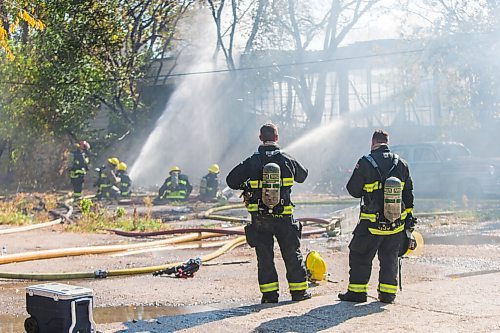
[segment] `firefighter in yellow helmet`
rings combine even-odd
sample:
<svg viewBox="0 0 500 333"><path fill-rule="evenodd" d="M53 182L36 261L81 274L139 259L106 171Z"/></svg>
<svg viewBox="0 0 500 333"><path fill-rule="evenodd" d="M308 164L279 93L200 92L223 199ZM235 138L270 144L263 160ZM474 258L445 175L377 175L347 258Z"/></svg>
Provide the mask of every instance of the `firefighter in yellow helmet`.
<svg viewBox="0 0 500 333"><path fill-rule="evenodd" d="M262 142L257 152L232 169L226 178L227 185L231 188L243 190L247 199L246 206L251 216L251 223L245 227L246 238L249 245L255 248L258 264L258 277L259 287L262 294L261 303L277 303L279 299L279 281L274 262L274 237L277 239L286 268L288 285L293 301L300 301L312 298L308 288L307 273L300 248L301 224L293 218L293 204L291 200L291 189L295 181L301 183L305 181L308 175L308 170L292 157L281 150L278 144L278 127L270 122L261 127L259 138Z"/></svg>
<svg viewBox="0 0 500 333"><path fill-rule="evenodd" d="M200 191L199 198L201 201L208 202L216 200L218 195L219 186L220 182L218 177L220 172L220 168L219 168L218 164L212 164L208 169L209 172L201 179L200 186Z"/></svg>
<svg viewBox="0 0 500 333"><path fill-rule="evenodd" d="M127 172L127 164L124 162L120 162L117 167L117 170L116 175L118 179L118 183L117 184L120 191L120 195L123 197L129 197L131 193L131 179Z"/></svg>
<svg viewBox="0 0 500 333"><path fill-rule="evenodd" d="M117 168L120 163L119 159L115 157L107 158L107 164L98 169L98 177L96 185L98 187L97 192L96 198L99 200L106 199L114 199L118 197L119 191L118 187L114 184L118 184L119 178L116 176Z"/></svg>
<svg viewBox="0 0 500 333"><path fill-rule="evenodd" d="M73 189L73 198L76 200L80 198L82 194L83 185L84 181L84 177L89 169L89 159L86 152L90 149L90 144L86 141L81 140L76 146L76 148L73 152L72 150L69 161L69 173L71 182Z"/></svg>
<svg viewBox="0 0 500 333"><path fill-rule="evenodd" d="M182 201L187 199L192 191L192 187L189 181L188 176L181 173L181 169L176 166L170 168L169 175L159 190L157 201L159 200L178 201L176 200Z"/></svg>

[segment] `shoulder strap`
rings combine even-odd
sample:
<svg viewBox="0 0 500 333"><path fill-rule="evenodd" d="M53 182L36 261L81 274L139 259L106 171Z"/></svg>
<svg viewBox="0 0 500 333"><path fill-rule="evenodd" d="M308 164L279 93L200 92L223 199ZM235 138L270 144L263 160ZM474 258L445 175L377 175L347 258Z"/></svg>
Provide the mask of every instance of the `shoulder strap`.
<svg viewBox="0 0 500 333"><path fill-rule="evenodd" d="M372 154L364 155L364 156L377 171L378 172L382 182L384 182L389 176L394 169L395 169L399 162L399 155L390 153L394 156L392 160L393 164L391 168L387 173L385 177L383 177L380 169L374 158L370 155Z"/></svg>

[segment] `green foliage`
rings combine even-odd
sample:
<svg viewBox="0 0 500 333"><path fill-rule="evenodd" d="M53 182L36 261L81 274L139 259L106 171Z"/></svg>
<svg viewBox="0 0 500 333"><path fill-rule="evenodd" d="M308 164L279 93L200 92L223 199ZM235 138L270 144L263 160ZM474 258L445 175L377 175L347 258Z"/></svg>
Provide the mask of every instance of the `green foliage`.
<svg viewBox="0 0 500 333"><path fill-rule="evenodd" d="M91 209L93 206L94 205L91 199L87 198L84 198L80 200L79 205L83 215L87 215L90 213Z"/></svg>
<svg viewBox="0 0 500 333"><path fill-rule="evenodd" d="M51 159L40 158L40 163L56 177L54 170L61 170L64 147L83 137L93 144L93 154L99 153L99 149L109 147L120 137L140 125L141 114L147 114L149 109L141 103L141 88L145 76L158 74L150 70L155 58L162 57L172 50L177 22L193 3L192 1L164 1L84 0L80 1L56 0L31 0L29 6L44 25L44 30L22 29L9 37L9 48L16 59L12 61L0 56L0 160L10 174L14 168L17 172L11 176L25 185L36 186L46 184L38 181L40 172L18 167L25 162L33 162L34 153L42 149ZM93 123L97 114L104 106L111 115L109 126L96 127ZM11 17L5 11L0 3L0 18ZM23 6L28 4L16 1L16 5ZM7 143L4 151L2 143Z"/></svg>
<svg viewBox="0 0 500 333"><path fill-rule="evenodd" d="M116 211L116 217L120 218L125 216L126 212L126 210L122 207L118 207Z"/></svg>
<svg viewBox="0 0 500 333"><path fill-rule="evenodd" d="M88 213L82 215L81 219L77 221L77 223L69 225L65 228L70 231L81 232L98 232L107 229L118 229L126 231L154 231L164 229L161 220L157 219L153 219L148 216L140 216L135 213L129 215L124 208L120 207L114 214L110 212L98 204L94 204Z"/></svg>

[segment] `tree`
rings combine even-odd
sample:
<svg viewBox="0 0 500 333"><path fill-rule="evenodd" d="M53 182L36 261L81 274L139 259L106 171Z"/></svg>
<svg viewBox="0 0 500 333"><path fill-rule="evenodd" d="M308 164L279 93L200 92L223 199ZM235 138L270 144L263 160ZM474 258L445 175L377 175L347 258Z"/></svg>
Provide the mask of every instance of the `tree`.
<svg viewBox="0 0 500 333"><path fill-rule="evenodd" d="M217 2L218 6L214 6L214 1L208 0L216 26L217 34L217 48L223 51L229 69L234 69L235 65L234 54L235 36L246 36L246 42L241 42L245 54L261 49L278 49L293 52L292 62L301 63L305 61L306 53L314 48L318 41L322 40L320 49L323 53L325 59L332 59L338 46L343 42L348 34L364 15L370 12L381 0L333 0L326 3L324 1L302 2L295 0L262 0L237 3L233 1L229 6L231 14L224 13L226 2L222 0ZM326 78L327 73L323 72L308 75L300 67L290 79L283 79L290 92L297 95L301 105L307 117L308 127L314 127L320 124L325 106ZM258 75L263 76L261 70Z"/></svg>

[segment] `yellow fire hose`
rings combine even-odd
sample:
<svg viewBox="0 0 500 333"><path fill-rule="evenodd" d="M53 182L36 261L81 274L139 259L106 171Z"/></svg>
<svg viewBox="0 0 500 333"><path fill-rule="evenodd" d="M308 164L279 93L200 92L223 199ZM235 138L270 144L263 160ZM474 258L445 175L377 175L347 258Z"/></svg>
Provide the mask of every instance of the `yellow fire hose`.
<svg viewBox="0 0 500 333"><path fill-rule="evenodd" d="M0 258L0 265L12 263L55 258L84 255L110 253L151 247L170 244L175 244L192 241L208 238L220 236L220 234L211 232L201 233L191 234L150 242L143 242L134 244L112 245L85 247L81 247L61 249L34 251L17 254L7 255ZM242 230L243 227L238 227L234 230Z"/></svg>
<svg viewBox="0 0 500 333"><path fill-rule="evenodd" d="M46 281L55 280L84 279L101 278L113 276L118 276L144 274L151 273L160 270L171 268L183 264L183 262L177 262L175 263L171 263L164 265L141 267L135 268L104 271L86 272L51 273L0 273L0 278L9 279L38 280L42 280ZM214 259L231 250L246 243L246 240L244 236L239 237L229 241L217 250L205 256L201 257L202 262L207 262Z"/></svg>

